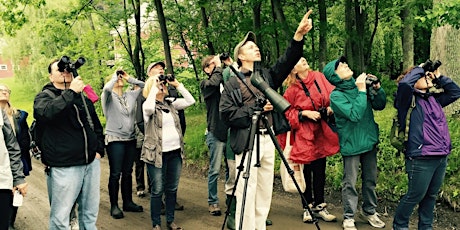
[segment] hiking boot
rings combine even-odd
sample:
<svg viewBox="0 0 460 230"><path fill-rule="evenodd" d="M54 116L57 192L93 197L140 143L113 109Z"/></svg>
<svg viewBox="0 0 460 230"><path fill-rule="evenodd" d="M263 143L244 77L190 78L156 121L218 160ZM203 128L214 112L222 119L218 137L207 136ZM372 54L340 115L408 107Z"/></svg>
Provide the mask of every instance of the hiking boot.
<svg viewBox="0 0 460 230"><path fill-rule="evenodd" d="M272 220L271 220L267 218L265 224L266 222L266 226L270 226L274 224L273 223Z"/></svg>
<svg viewBox="0 0 460 230"><path fill-rule="evenodd" d="M313 219L308 210L309 209L304 209L303 218L303 222L306 223L313 223Z"/></svg>
<svg viewBox="0 0 460 230"><path fill-rule="evenodd" d="M355 226L355 220L353 219L344 219L343 224L343 226L342 224L344 230L357 230L357 228Z"/></svg>
<svg viewBox="0 0 460 230"><path fill-rule="evenodd" d="M221 209L220 209L218 204L210 204L208 209L210 214L213 216L220 216L221 214Z"/></svg>
<svg viewBox="0 0 460 230"><path fill-rule="evenodd" d="M374 215L368 215L362 212L361 213L361 218L368 221L368 223L372 226L376 228L383 228L385 227L385 223L378 217L380 215L377 213L372 214Z"/></svg>
<svg viewBox="0 0 460 230"><path fill-rule="evenodd" d="M317 218L321 218L325 221L329 222L336 221L336 216L333 215L328 212L326 208L327 204L326 203L322 203L318 205L317 205L313 208L312 209L313 215Z"/></svg>
<svg viewBox="0 0 460 230"><path fill-rule="evenodd" d="M184 210L184 206L179 204L176 200L175 206L175 210L181 211Z"/></svg>
<svg viewBox="0 0 460 230"><path fill-rule="evenodd" d="M138 191L136 192L138 193L136 193L138 197L145 197L145 192L142 190Z"/></svg>
<svg viewBox="0 0 460 230"><path fill-rule="evenodd" d="M123 212L119 209L118 205L112 205L111 210L110 212L112 217L115 219L120 219L124 217Z"/></svg>
<svg viewBox="0 0 460 230"><path fill-rule="evenodd" d="M173 222L167 224L168 228L168 230L183 230L183 228L178 226Z"/></svg>
<svg viewBox="0 0 460 230"><path fill-rule="evenodd" d="M70 229L73 230L79 230L79 225L78 218L75 217L71 219L70 224Z"/></svg>
<svg viewBox="0 0 460 230"><path fill-rule="evenodd" d="M130 212L143 212L143 207L134 203L135 202L130 201L125 204L123 204L123 211Z"/></svg>

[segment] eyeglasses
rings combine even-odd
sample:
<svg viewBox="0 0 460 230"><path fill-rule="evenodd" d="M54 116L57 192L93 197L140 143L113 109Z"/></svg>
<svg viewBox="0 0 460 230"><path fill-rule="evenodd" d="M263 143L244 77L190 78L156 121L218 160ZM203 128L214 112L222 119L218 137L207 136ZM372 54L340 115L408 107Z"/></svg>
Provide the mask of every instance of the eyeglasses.
<svg viewBox="0 0 460 230"><path fill-rule="evenodd" d="M5 92L9 94L11 93L11 90L7 89L0 89L1 94L2 93L6 93Z"/></svg>

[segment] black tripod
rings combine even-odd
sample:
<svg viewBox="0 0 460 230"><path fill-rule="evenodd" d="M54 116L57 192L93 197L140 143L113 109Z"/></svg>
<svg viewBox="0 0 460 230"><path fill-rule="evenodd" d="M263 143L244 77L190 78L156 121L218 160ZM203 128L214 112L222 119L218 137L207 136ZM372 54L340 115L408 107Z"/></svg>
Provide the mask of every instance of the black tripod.
<svg viewBox="0 0 460 230"><path fill-rule="evenodd" d="M243 177L245 180L243 193L241 210L240 219L240 224L239 229L241 230L243 224L244 210L246 199L248 180L250 176L250 170L253 151L254 143L257 134L257 144L260 144L259 140L259 136L256 131L259 127L258 125L260 120L262 120L265 128L268 132L272 141L273 142L278 153L294 183L296 187L298 192L305 204L308 204L294 176L294 171L290 167L288 162L282 153L284 153L274 133L270 127L267 117L263 114L261 109L257 109L259 110L255 110L252 116L252 120L249 139L247 144L247 148L243 153L242 159L238 167L237 166L238 171L231 197L229 203L233 202L233 197L235 197L236 186L237 186L242 170L243 172L245 159L247 159L245 172L243 173ZM313 219L313 222L318 230L320 229L317 218L313 215L312 211L308 205L305 207ZM257 151L257 161L254 167L260 167L260 149L258 146ZM223 230L229 214L229 207L232 205L228 205L224 222L222 226L222 230Z"/></svg>

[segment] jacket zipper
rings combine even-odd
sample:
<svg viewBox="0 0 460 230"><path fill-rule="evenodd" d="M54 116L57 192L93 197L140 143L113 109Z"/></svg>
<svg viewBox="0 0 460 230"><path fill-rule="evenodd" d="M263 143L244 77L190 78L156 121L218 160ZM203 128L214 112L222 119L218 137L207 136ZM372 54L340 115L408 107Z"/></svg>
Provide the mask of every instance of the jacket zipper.
<svg viewBox="0 0 460 230"><path fill-rule="evenodd" d="M84 127L83 123L80 118L78 109L75 104L74 107L76 109L77 115L77 119L81 126L83 131L85 146L85 153L86 163L88 163L88 157L89 159L88 153L88 149L87 136L86 131Z"/></svg>

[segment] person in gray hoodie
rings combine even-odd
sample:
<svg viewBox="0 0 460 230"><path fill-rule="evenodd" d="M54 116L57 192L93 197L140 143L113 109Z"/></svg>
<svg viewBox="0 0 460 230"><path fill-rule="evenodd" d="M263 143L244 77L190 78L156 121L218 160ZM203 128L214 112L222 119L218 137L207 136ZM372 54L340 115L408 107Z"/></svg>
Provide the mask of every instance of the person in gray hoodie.
<svg viewBox="0 0 460 230"><path fill-rule="evenodd" d="M131 77L124 70L117 70L112 76L110 80L105 84L101 98L103 111L106 117L106 130L105 143L108 155L110 170L108 189L110 198L111 207L110 214L115 219L123 218L123 213L118 206L118 197L120 184L119 182L121 177L121 191L123 203L123 210L127 212L142 212L143 208L132 201L132 173L133 163L136 156L135 117L136 107L136 101L144 86L144 82ZM138 86L137 89L124 91L126 83Z"/></svg>
<svg viewBox="0 0 460 230"><path fill-rule="evenodd" d="M0 125L2 132L0 132L0 137L2 141L0 143L0 230L7 230L12 209L10 207L13 201L13 193L17 190L24 196L27 194L27 184L25 181L25 176L23 172L23 165L21 159L21 153L19 145L17 141L11 125L5 112L0 109Z"/></svg>

